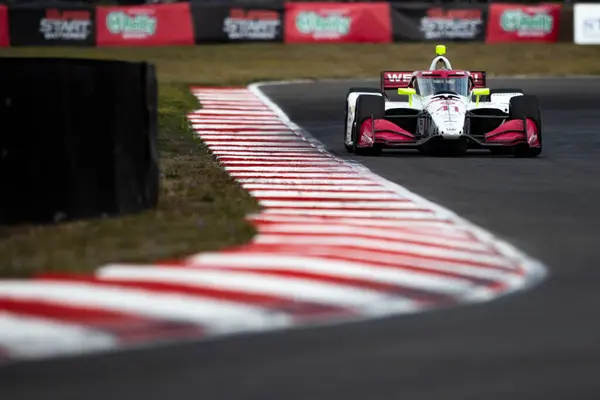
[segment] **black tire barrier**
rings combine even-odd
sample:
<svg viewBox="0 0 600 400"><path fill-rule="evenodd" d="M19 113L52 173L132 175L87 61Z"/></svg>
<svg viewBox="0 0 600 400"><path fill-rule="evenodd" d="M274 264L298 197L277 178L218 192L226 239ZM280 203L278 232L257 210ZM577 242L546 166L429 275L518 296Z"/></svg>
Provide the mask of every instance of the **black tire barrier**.
<svg viewBox="0 0 600 400"><path fill-rule="evenodd" d="M119 61L51 58L0 58L0 192L0 224L39 223L135 213L156 206L158 202L159 174L157 142L157 86L155 68L152 64Z"/></svg>

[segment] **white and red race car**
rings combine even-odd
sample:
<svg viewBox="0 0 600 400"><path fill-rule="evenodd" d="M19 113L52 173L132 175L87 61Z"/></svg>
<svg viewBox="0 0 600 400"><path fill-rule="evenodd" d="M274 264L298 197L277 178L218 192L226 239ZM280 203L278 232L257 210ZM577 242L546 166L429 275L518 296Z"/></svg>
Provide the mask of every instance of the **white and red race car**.
<svg viewBox="0 0 600 400"><path fill-rule="evenodd" d="M449 61L444 55L446 51L445 46L437 45L436 55L427 71L382 71L380 89L368 88L351 88L347 94L344 139L346 149L357 154L376 155L386 148L415 148L428 155L462 155L469 149L488 149L495 154L513 154L518 157L537 157L542 151L542 122L538 99L532 95L525 95L521 89L486 89L486 71L453 70Z"/></svg>

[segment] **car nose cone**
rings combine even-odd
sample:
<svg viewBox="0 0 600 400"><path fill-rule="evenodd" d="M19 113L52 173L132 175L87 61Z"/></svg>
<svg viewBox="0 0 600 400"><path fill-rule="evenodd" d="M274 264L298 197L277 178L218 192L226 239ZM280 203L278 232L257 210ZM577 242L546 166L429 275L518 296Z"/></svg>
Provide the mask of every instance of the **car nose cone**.
<svg viewBox="0 0 600 400"><path fill-rule="evenodd" d="M447 139L457 139L463 134L463 130L465 118L465 107L462 103L454 101L439 101L431 103L427 108L427 110L430 114L433 122L437 128L438 134Z"/></svg>

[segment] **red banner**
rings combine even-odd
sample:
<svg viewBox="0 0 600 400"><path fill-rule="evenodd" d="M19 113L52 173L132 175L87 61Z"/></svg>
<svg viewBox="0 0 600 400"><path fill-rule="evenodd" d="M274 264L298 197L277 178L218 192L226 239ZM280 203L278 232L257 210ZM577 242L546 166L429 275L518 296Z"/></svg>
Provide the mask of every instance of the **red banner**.
<svg viewBox="0 0 600 400"><path fill-rule="evenodd" d="M350 43L388 43L392 41L392 30L389 3L330 3L308 2L304 3L288 2L286 6L284 34L285 43L341 42Z"/></svg>
<svg viewBox="0 0 600 400"><path fill-rule="evenodd" d="M174 45L194 45L194 34L189 3L175 3L173 4L145 5L141 6L97 7L97 46L151 46Z"/></svg>
<svg viewBox="0 0 600 400"><path fill-rule="evenodd" d="M548 3L533 6L529 6L517 4L490 4L489 9L488 26L486 39L486 43L512 42L556 42L558 39L561 4Z"/></svg>
<svg viewBox="0 0 600 400"><path fill-rule="evenodd" d="M8 11L6 5L0 5L0 47L10 47L9 35L8 16Z"/></svg>

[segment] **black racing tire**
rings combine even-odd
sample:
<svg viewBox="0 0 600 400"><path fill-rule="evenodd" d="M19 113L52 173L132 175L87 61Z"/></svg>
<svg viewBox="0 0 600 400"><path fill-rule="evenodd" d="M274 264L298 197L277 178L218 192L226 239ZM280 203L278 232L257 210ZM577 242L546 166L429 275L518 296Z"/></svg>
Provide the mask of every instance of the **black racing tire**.
<svg viewBox="0 0 600 400"><path fill-rule="evenodd" d="M517 96L510 99L510 119L514 120L515 119L523 120L526 118L533 120L537 127L538 131L538 137L540 144L540 148L532 148L525 144L515 146L513 150L515 156L521 158L531 158L539 156L542 150L542 122L540 105L536 96L530 95L524 95L522 96Z"/></svg>
<svg viewBox="0 0 600 400"><path fill-rule="evenodd" d="M348 103L346 100L346 105L344 119L344 123L343 140L344 146L347 152L352 153L353 151L353 146L346 143L346 134L348 127Z"/></svg>
<svg viewBox="0 0 600 400"><path fill-rule="evenodd" d="M368 118L380 119L384 117L385 113L385 100L383 96L366 95L362 95L358 97L356 105L356 122L352 132L352 143L353 141L352 149L355 154L360 155L377 155L381 154L382 150L381 146L374 146L371 148L361 148L357 147L359 130L361 123Z"/></svg>
<svg viewBox="0 0 600 400"><path fill-rule="evenodd" d="M345 137L347 129L348 109L348 104L347 100L349 95L356 92L377 93L381 93L380 89L369 87L371 88L363 87L351 87L348 91L346 95L345 111L344 122L344 133L343 140L345 149L350 153L354 152L353 146L345 143Z"/></svg>

